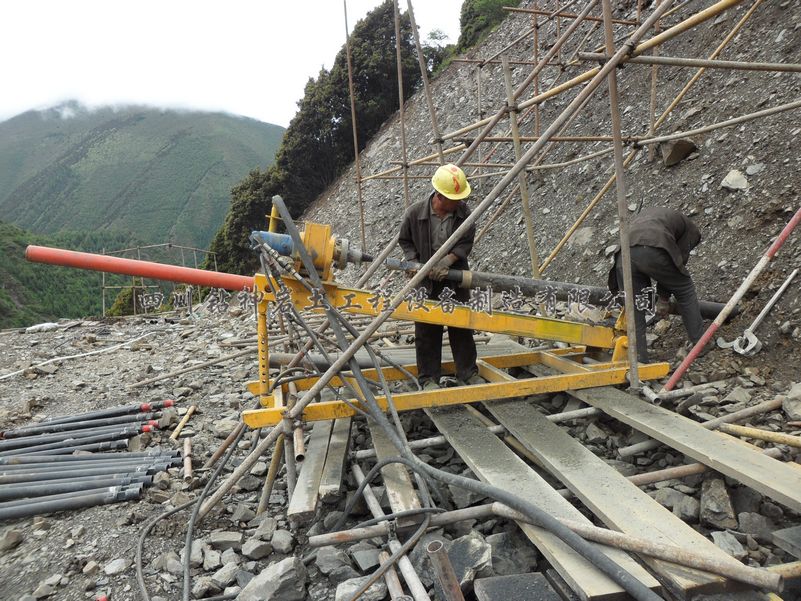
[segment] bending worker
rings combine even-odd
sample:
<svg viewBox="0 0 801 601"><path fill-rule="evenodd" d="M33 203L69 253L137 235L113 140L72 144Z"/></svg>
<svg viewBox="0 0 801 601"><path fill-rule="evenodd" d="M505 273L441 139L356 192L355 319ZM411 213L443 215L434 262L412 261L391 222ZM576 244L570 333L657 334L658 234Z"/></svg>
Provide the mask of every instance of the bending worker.
<svg viewBox="0 0 801 601"><path fill-rule="evenodd" d="M657 297L654 313L661 318L668 316L670 295L675 296L687 334L693 346L703 335L703 323L694 283L686 267L692 249L699 244L701 237L699 229L690 219L679 212L668 208L652 207L644 210L632 220L629 233L630 241L633 292L635 300L645 298L643 291L655 281ZM635 303L641 307L635 313L636 337L638 361L642 363L648 362L644 302ZM619 250L615 256L615 264L609 275L609 288L614 294L623 288L623 272Z"/></svg>
<svg viewBox="0 0 801 601"><path fill-rule="evenodd" d="M438 168L432 178L433 191L427 199L414 203L405 211L399 235L399 243L406 261L427 262L465 220L470 213L465 201L472 191L463 171L455 165L447 164ZM424 389L438 388L441 374L443 325L415 322L415 346L419 380ZM445 289L444 279L450 268L465 270L469 269L467 258L473 246L475 228L471 227L464 235L449 248L449 252L429 273L427 278L423 280L428 299L438 300ZM448 332L450 345L456 367L456 375L462 385L484 383L477 374L476 349L472 330L448 326ZM469 290L457 287L452 295L446 290L449 299L464 302L469 300Z"/></svg>

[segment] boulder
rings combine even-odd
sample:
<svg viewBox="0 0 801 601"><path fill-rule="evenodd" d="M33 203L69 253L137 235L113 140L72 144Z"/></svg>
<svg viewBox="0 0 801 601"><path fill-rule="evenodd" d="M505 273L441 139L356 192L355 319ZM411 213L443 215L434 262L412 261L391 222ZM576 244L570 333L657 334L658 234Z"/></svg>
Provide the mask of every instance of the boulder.
<svg viewBox="0 0 801 601"><path fill-rule="evenodd" d="M704 481L701 492L700 517L702 522L716 528L720 529L737 528L737 521L730 496L723 480L719 478L712 478Z"/></svg>
<svg viewBox="0 0 801 601"><path fill-rule="evenodd" d="M269 566L251 580L242 590L236 598L236 601L304 601L306 597L306 589L307 571L301 559L297 557L288 557Z"/></svg>

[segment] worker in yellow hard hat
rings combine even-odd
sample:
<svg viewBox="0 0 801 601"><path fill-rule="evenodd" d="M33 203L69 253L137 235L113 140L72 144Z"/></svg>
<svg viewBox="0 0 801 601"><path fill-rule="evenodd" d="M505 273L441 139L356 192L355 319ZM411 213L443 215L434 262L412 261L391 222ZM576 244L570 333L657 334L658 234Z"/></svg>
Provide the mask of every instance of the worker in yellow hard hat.
<svg viewBox="0 0 801 601"><path fill-rule="evenodd" d="M470 213L465 201L471 193L471 188L462 169L452 163L438 167L432 178L433 190L428 198L413 204L405 211L398 240L406 261L425 263L447 242L450 250L430 272L424 282L427 298L450 304L469 301L469 291L454 284L448 287L444 281L450 269L469 270L468 256L472 249L476 229L471 226L458 240L448 242L453 232L463 223ZM438 388L440 384L443 326L415 322L415 344L419 380L424 389ZM473 384L481 382L476 365L476 350L472 330L448 327L450 345L456 366L456 376L461 384Z"/></svg>

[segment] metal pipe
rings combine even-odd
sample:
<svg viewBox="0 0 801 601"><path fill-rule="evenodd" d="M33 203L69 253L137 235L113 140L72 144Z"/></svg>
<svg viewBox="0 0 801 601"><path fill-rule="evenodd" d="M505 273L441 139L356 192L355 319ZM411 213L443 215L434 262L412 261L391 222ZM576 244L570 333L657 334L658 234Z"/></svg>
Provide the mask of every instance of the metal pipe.
<svg viewBox="0 0 801 601"><path fill-rule="evenodd" d="M12 485L0 487L0 501L37 497L45 495L79 491L110 486L120 486L139 483L146 485L152 484L152 476L129 476L124 475L112 477L79 479L67 481L63 480L20 485Z"/></svg>
<svg viewBox="0 0 801 601"><path fill-rule="evenodd" d="M118 431L104 433L86 437L74 437L55 442L16 449L13 449L0 452L0 456L8 456L47 451L52 451L76 445L81 445L93 443L113 441L130 438L139 434L139 429L128 428Z"/></svg>
<svg viewBox="0 0 801 601"><path fill-rule="evenodd" d="M92 420L100 418L111 417L139 412L146 413L156 410L171 407L175 404L175 400L167 399L167 400L149 403L143 403L136 405L129 405L94 411L68 416L50 418L46 418L36 425L53 424Z"/></svg>
<svg viewBox="0 0 801 601"><path fill-rule="evenodd" d="M724 423L719 425L717 429L728 434L741 437L756 439L777 444L781 444L799 448L801 448L801 437L779 432L768 431L752 427L748 427L737 425Z"/></svg>
<svg viewBox="0 0 801 601"><path fill-rule="evenodd" d="M9 520L56 512L138 499L141 494L141 488L126 488L113 493L109 492L84 495L55 501L33 502L18 506L0 510L0 520Z"/></svg>
<svg viewBox="0 0 801 601"><path fill-rule="evenodd" d="M191 482L193 477L192 453L191 438L188 437L184 439L183 452L183 480L187 483Z"/></svg>
<svg viewBox="0 0 801 601"><path fill-rule="evenodd" d="M397 77L399 106L398 113L398 119L400 132L401 150L401 154L403 163L402 168L404 188L404 201L406 208L411 204L409 192L407 154L407 146L405 126L405 113L403 87L403 65L401 53L401 46L402 42L401 35L400 12L398 4L398 0L393 0L394 11L395 40Z"/></svg>
<svg viewBox="0 0 801 601"><path fill-rule="evenodd" d="M555 518L560 522L584 538L595 542L660 559L676 564L702 570L767 590L779 592L783 589L783 578L778 574L772 573L762 568L753 568L746 566L733 558L723 559L713 558L697 554L689 549L668 544L662 541L657 542L627 533L618 532L571 520L560 518ZM525 523L531 523L525 516L499 503L493 503L493 508L497 516Z"/></svg>
<svg viewBox="0 0 801 601"><path fill-rule="evenodd" d="M495 291L516 291L518 288L523 295L532 297L542 292L554 293L556 300L569 300L573 294L581 293L588 303L602 306L606 301L602 299L610 293L606 287L581 285L551 280L538 279L486 272L450 269L444 279L464 288L483 288L490 287ZM395 259L387 259L383 262L388 269L404 271L419 271L423 264ZM701 300L699 303L702 316L708 319L713 319L719 314L723 307L723 303ZM679 314L678 306L672 302L670 310L672 314Z"/></svg>
<svg viewBox="0 0 801 601"><path fill-rule="evenodd" d="M360 220L360 238L363 251L367 251L362 190L361 165L358 140L353 73L349 31L347 13L347 0L343 0L346 45L345 43L351 117L354 152L355 182L357 189L357 205L359 210Z"/></svg>
<svg viewBox="0 0 801 601"><path fill-rule="evenodd" d="M178 424L169 438L174 442L177 440L186 424L194 413L197 407L193 403L187 410L185 414Z"/></svg>
<svg viewBox="0 0 801 601"><path fill-rule="evenodd" d="M71 446L60 447L52 449L36 451L28 451L25 456L45 456L68 455L80 451L111 451L128 448L128 440L124 439L122 440L116 440L100 442L75 444Z"/></svg>
<svg viewBox="0 0 801 601"><path fill-rule="evenodd" d="M90 427L97 427L131 423L132 422L147 422L156 418L161 414L150 412L101 419L72 422L45 424L28 426L7 431L2 433L2 439L8 439L29 436L46 433L51 433L83 429Z"/></svg>
<svg viewBox="0 0 801 601"><path fill-rule="evenodd" d="M639 56L628 59L629 63L690 67L697 67L754 71L787 72L801 72L801 64L752 62L723 60L715 60L662 56ZM606 61L606 56L600 53L579 52L578 56L581 60L590 61Z"/></svg>
<svg viewBox="0 0 801 601"><path fill-rule="evenodd" d="M427 545L426 550L434 572L441 587L445 601L464 601L464 597L462 591L447 553L441 540L434 540Z"/></svg>
<svg viewBox="0 0 801 601"><path fill-rule="evenodd" d="M132 430L145 432L155 428L150 424L144 424L140 426L135 426L132 424L118 424L116 425L104 426L93 428L87 428L64 432L57 432L31 436L14 438L7 440L0 440L0 451L30 447L48 443L53 443L69 439L74 439L103 434L122 431Z"/></svg>
<svg viewBox="0 0 801 601"><path fill-rule="evenodd" d="M405 595L399 578L394 566L390 566L386 570L384 577L391 600L397 600L405 597ZM390 559L390 555L385 551L381 551L379 554L379 560L380 564L385 564Z"/></svg>
<svg viewBox="0 0 801 601"><path fill-rule="evenodd" d="M257 516L267 510L269 500L274 484L277 475L281 465L284 451L283 438L283 433L278 439L272 453L271 460L268 471L262 490L256 512Z"/></svg>
<svg viewBox="0 0 801 601"><path fill-rule="evenodd" d="M108 492L117 492L122 489L125 485L117 485L113 486L108 486L92 488L76 491L53 494L44 494L40 496L35 496L35 502L52 501L57 501L63 499L68 499L93 494ZM0 503L0 508L8 508L22 506L31 503L30 498L23 498ZM144 485L141 483L131 485L140 488Z"/></svg>
<svg viewBox="0 0 801 601"><path fill-rule="evenodd" d="M639 390L641 386L638 369L637 328L635 316L635 307L629 236L629 215L626 198L625 170L623 154L617 80L615 69L608 72L609 99L614 151L614 159L620 246L620 258L623 274L623 283L629 367L628 381L632 389ZM612 27L612 8L609 0L602 0L602 8L605 43L607 54L613 55L615 51Z"/></svg>
<svg viewBox="0 0 801 601"><path fill-rule="evenodd" d="M241 421L229 434L203 466L203 469L208 469L212 467L226 451L236 438L244 427L244 425Z"/></svg>
<svg viewBox="0 0 801 601"><path fill-rule="evenodd" d="M531 276L539 279L539 260L536 248L536 242L534 234L534 223L530 205L529 187L525 170L521 170L518 176L518 186L520 190L523 214L525 219L526 233L531 264ZM518 162L522 156L522 146L519 138L520 134L518 126L518 116L513 93L512 81L508 58L504 54L503 59L503 70L510 124L512 134L515 158Z"/></svg>
<svg viewBox="0 0 801 601"><path fill-rule="evenodd" d="M431 601L426 589L422 583L414 567L408 557L404 555L398 561L398 568L407 584L410 592L415 601ZM375 518L384 517L384 513L369 484L366 484L363 490L363 495L369 510ZM352 472L356 480L357 484L361 485L365 477L359 466L355 462L352 466ZM393 554L401 548L401 544L395 537L388 540L388 545Z"/></svg>
<svg viewBox="0 0 801 601"><path fill-rule="evenodd" d="M302 422L298 421L295 425L293 431L293 444L295 461L298 463L302 462L305 458L305 451L304 432Z"/></svg>
<svg viewBox="0 0 801 601"><path fill-rule="evenodd" d="M67 472L78 469L90 469L116 467L122 469L129 467L133 467L156 464L164 464L168 466L173 466L181 463L180 458L174 458L170 457L161 459L157 458L146 460L129 459L124 461L97 461L64 463L56 462L48 463L30 464L8 465L0 467L0 475L10 475L16 473Z"/></svg>
<svg viewBox="0 0 801 601"><path fill-rule="evenodd" d="M688 354L671 376L663 389L667 391L672 390L705 346L713 337L726 318L728 314L750 288L757 278L772 260L775 255L801 220L801 208L799 208L794 215L757 263L732 296L721 312L696 343Z"/></svg>
<svg viewBox="0 0 801 601"><path fill-rule="evenodd" d="M28 482L35 482L82 478L94 476L105 476L117 474L136 474L147 475L166 470L168 466L164 464L152 464L154 465L132 467L128 466L117 466L72 470L67 472L63 471L24 472L5 475L0 476L0 485L15 484L20 484Z"/></svg>
<svg viewBox="0 0 801 601"><path fill-rule="evenodd" d="M561 12L554 15L549 11L537 9L533 9L513 7L504 7L504 9L510 12L527 13L535 15L543 15L556 16L561 18L576 19L580 16L573 13L567 13ZM612 23L621 24L634 26L640 24L636 21L627 20L621 19L613 19ZM588 21L602 22L602 17L588 16L584 19Z"/></svg>
<svg viewBox="0 0 801 601"><path fill-rule="evenodd" d="M70 462L107 461L113 460L124 461L129 459L138 458L146 459L156 457L161 457L166 460L167 459L177 457L180 453L174 450L170 450L154 449L154 450L142 452L131 452L108 454L90 454L55 456L24 456L4 458L0 458L0 466L12 465L60 462L68 463Z"/></svg>
<svg viewBox="0 0 801 601"><path fill-rule="evenodd" d="M722 424L735 422L778 409L782 406L782 399L778 398L767 401L758 404L702 423L701 425L707 429L714 430ZM623 458L629 457L658 447L663 443L652 439L617 449L619 456Z"/></svg>

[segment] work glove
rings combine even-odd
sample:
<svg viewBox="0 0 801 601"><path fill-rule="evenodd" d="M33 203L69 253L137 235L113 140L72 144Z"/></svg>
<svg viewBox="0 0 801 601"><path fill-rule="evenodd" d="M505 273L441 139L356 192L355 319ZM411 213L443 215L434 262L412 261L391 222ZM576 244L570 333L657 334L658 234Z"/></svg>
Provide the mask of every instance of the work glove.
<svg viewBox="0 0 801 601"><path fill-rule="evenodd" d="M447 276L449 270L455 259L449 254L442 259L433 267L429 273L429 278L435 281L443 281Z"/></svg>
<svg viewBox="0 0 801 601"><path fill-rule="evenodd" d="M655 314L658 319L666 319L670 312L670 304L669 299L666 299L659 297L656 303L655 310Z"/></svg>

